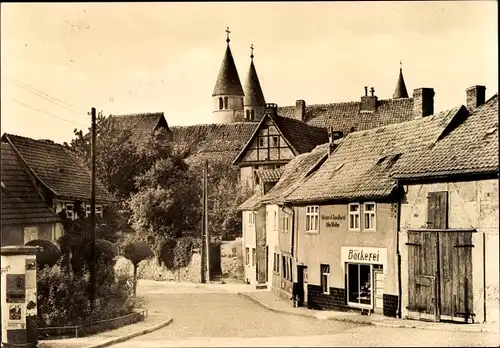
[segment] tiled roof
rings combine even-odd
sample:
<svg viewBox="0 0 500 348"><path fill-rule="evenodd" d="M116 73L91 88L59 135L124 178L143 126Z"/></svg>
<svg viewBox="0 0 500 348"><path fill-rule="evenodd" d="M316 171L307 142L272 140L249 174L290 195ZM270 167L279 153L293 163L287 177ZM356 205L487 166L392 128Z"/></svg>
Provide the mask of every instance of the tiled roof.
<svg viewBox="0 0 500 348"><path fill-rule="evenodd" d="M199 160L207 160L211 162L224 163L230 164L233 158L239 153L257 125L249 122L240 122L228 124L211 124L187 126L172 126L171 129L173 142L178 151L184 154L188 161Z"/></svg>
<svg viewBox="0 0 500 348"><path fill-rule="evenodd" d="M253 195L239 206L238 209L241 210L252 210L257 207L258 207L260 199L262 196L258 193L256 193Z"/></svg>
<svg viewBox="0 0 500 348"><path fill-rule="evenodd" d="M246 106L248 105L265 107L265 100L264 95L262 91L258 76L252 59L249 70L247 78L245 82L244 97L244 105Z"/></svg>
<svg viewBox="0 0 500 348"><path fill-rule="evenodd" d="M244 145L234 158L233 164L236 164L243 155L245 151L250 145L260 126L269 118L272 120L285 139L290 145L294 154L299 154L309 152L317 146L328 142L328 133L327 129L308 125L306 123L293 119L276 115L272 115L267 112L258 124L254 129L251 136L247 137Z"/></svg>
<svg viewBox="0 0 500 348"><path fill-rule="evenodd" d="M393 168L394 177L401 179L413 179L442 176L487 173L498 173L499 168L498 153L498 93L484 104L471 113L468 117L445 134L430 148L424 148L417 152L411 157L405 158Z"/></svg>
<svg viewBox="0 0 500 348"><path fill-rule="evenodd" d="M260 200L261 203L279 204L283 202L284 198L296 188L300 186L309 174L310 175L312 170L321 164L328 154L330 145L326 144L317 147L310 152L298 155L285 166L284 171L278 183L265 195Z"/></svg>
<svg viewBox="0 0 500 348"><path fill-rule="evenodd" d="M214 89L212 96L221 95L233 95L244 96L244 94L236 67L230 48L228 43L225 53L219 73Z"/></svg>
<svg viewBox="0 0 500 348"><path fill-rule="evenodd" d="M340 199L379 198L389 196L395 186L395 182L390 176L391 167L401 159L412 155L412 152L434 143L450 123L467 116L468 111L462 106L445 112L411 121L359 132L350 133L321 168L299 187L286 197L286 201L299 202L310 202Z"/></svg>
<svg viewBox="0 0 500 348"><path fill-rule="evenodd" d="M414 119L413 108L413 98L404 98L400 99L395 99L379 100L377 110L371 113L364 113L360 112L361 101L344 102L325 104L306 105L304 121L309 125L326 128L332 128L333 131L341 131L346 135L353 131L360 131L407 121ZM285 106L283 107L278 107L278 114L288 118L295 118L295 114L296 106Z"/></svg>
<svg viewBox="0 0 500 348"><path fill-rule="evenodd" d="M10 144L1 142L1 181L2 185L1 192L1 226L10 226L8 225L24 226L58 222L62 221L60 217L51 211L38 192L17 158L15 153Z"/></svg>
<svg viewBox="0 0 500 348"><path fill-rule="evenodd" d="M156 113L145 113L135 114L115 115L111 115L106 119L111 129L126 130L131 131L131 142L136 143L152 135L158 126L164 126L168 131L168 125L163 113L160 112Z"/></svg>
<svg viewBox="0 0 500 348"><path fill-rule="evenodd" d="M257 172L259 176L259 177L262 182L278 182L283 172L281 169L261 169Z"/></svg>
<svg viewBox="0 0 500 348"><path fill-rule="evenodd" d="M59 144L45 140L37 140L9 134L4 134L2 140L9 142L31 170L41 182L59 198L63 199L78 200L90 200L91 192L91 173L71 150ZM103 203L115 201L114 199L99 181L96 179L96 200Z"/></svg>
<svg viewBox="0 0 500 348"><path fill-rule="evenodd" d="M393 99L406 98L410 97L408 95L402 72L402 69L400 69L400 71L396 87L393 95Z"/></svg>

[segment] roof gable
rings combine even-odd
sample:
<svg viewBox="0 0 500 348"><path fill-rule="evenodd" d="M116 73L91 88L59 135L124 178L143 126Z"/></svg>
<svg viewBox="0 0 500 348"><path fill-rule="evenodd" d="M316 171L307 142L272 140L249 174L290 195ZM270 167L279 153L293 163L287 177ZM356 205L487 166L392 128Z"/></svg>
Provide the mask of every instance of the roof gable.
<svg viewBox="0 0 500 348"><path fill-rule="evenodd" d="M12 147L19 157L26 165L34 176L48 189L56 196L61 199L78 200L90 200L91 186L91 173L71 150L59 144L45 140L37 140L9 134L4 134L2 140L10 143ZM103 203L115 201L114 199L99 181L100 180L96 180L96 200Z"/></svg>
<svg viewBox="0 0 500 348"><path fill-rule="evenodd" d="M1 226L21 226L60 222L62 221L58 215L51 211L39 193L18 159L15 152L9 143L1 142L1 181L2 185L1 192Z"/></svg>
<svg viewBox="0 0 500 348"><path fill-rule="evenodd" d="M287 201L297 202L320 201L336 199L377 198L389 196L395 186L395 182L390 176L392 168L402 159L410 155L418 149L430 145L436 141L447 125L456 118L466 117L466 109L460 107L428 117L364 131L351 133L347 136L323 166L299 187L286 197Z"/></svg>
<svg viewBox="0 0 500 348"><path fill-rule="evenodd" d="M240 162L262 129L270 124L276 127L278 133L284 140L286 144L292 152L294 156L311 151L316 146L328 142L328 134L326 129L307 125L306 123L277 115L273 115L269 112L266 112L264 116L258 124L254 131L240 152L233 161L233 165Z"/></svg>

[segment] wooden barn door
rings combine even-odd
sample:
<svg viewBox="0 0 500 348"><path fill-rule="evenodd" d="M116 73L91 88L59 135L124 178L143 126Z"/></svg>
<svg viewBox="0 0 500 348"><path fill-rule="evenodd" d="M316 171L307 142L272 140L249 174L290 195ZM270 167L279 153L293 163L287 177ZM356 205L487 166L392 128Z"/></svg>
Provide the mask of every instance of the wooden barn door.
<svg viewBox="0 0 500 348"><path fill-rule="evenodd" d="M408 263L409 270L408 277L408 308L411 318L418 319L438 320L439 315L438 306L439 301L438 282L438 255L437 238L438 236L436 232L427 232L408 231Z"/></svg>
<svg viewBox="0 0 500 348"><path fill-rule="evenodd" d="M445 320L462 321L468 322L470 320L474 321L473 304L472 273L472 232L468 231L441 232L439 237L440 267L440 287L441 309L441 319Z"/></svg>

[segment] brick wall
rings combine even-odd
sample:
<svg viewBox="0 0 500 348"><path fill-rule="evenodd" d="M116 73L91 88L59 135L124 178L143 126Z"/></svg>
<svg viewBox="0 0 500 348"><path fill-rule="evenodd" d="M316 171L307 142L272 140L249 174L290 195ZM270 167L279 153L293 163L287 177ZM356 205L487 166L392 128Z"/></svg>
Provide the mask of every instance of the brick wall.
<svg viewBox="0 0 500 348"><path fill-rule="evenodd" d="M337 310L344 311L348 310L345 299L345 289L337 288L330 288L330 294L323 294L322 291L321 286L316 285L308 284L308 293L307 306L309 309L326 310Z"/></svg>
<svg viewBox="0 0 500 348"><path fill-rule="evenodd" d="M393 317L397 317L398 301L398 295L383 294L383 314L386 316Z"/></svg>

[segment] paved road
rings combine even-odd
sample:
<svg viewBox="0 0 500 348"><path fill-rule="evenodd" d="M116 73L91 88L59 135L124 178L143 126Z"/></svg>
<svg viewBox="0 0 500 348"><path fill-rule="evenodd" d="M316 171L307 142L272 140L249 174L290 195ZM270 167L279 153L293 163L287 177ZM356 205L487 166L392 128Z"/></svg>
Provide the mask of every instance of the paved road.
<svg viewBox="0 0 500 348"><path fill-rule="evenodd" d="M498 336L484 333L444 332L426 330L377 327L300 317L272 312L237 294L228 292L221 288L213 287L208 290L202 286L188 286L164 283L143 283L139 289L144 294L152 313L159 312L167 312L175 319L171 325L156 331L119 344L112 347L181 347L224 346L388 346L499 346Z"/></svg>

